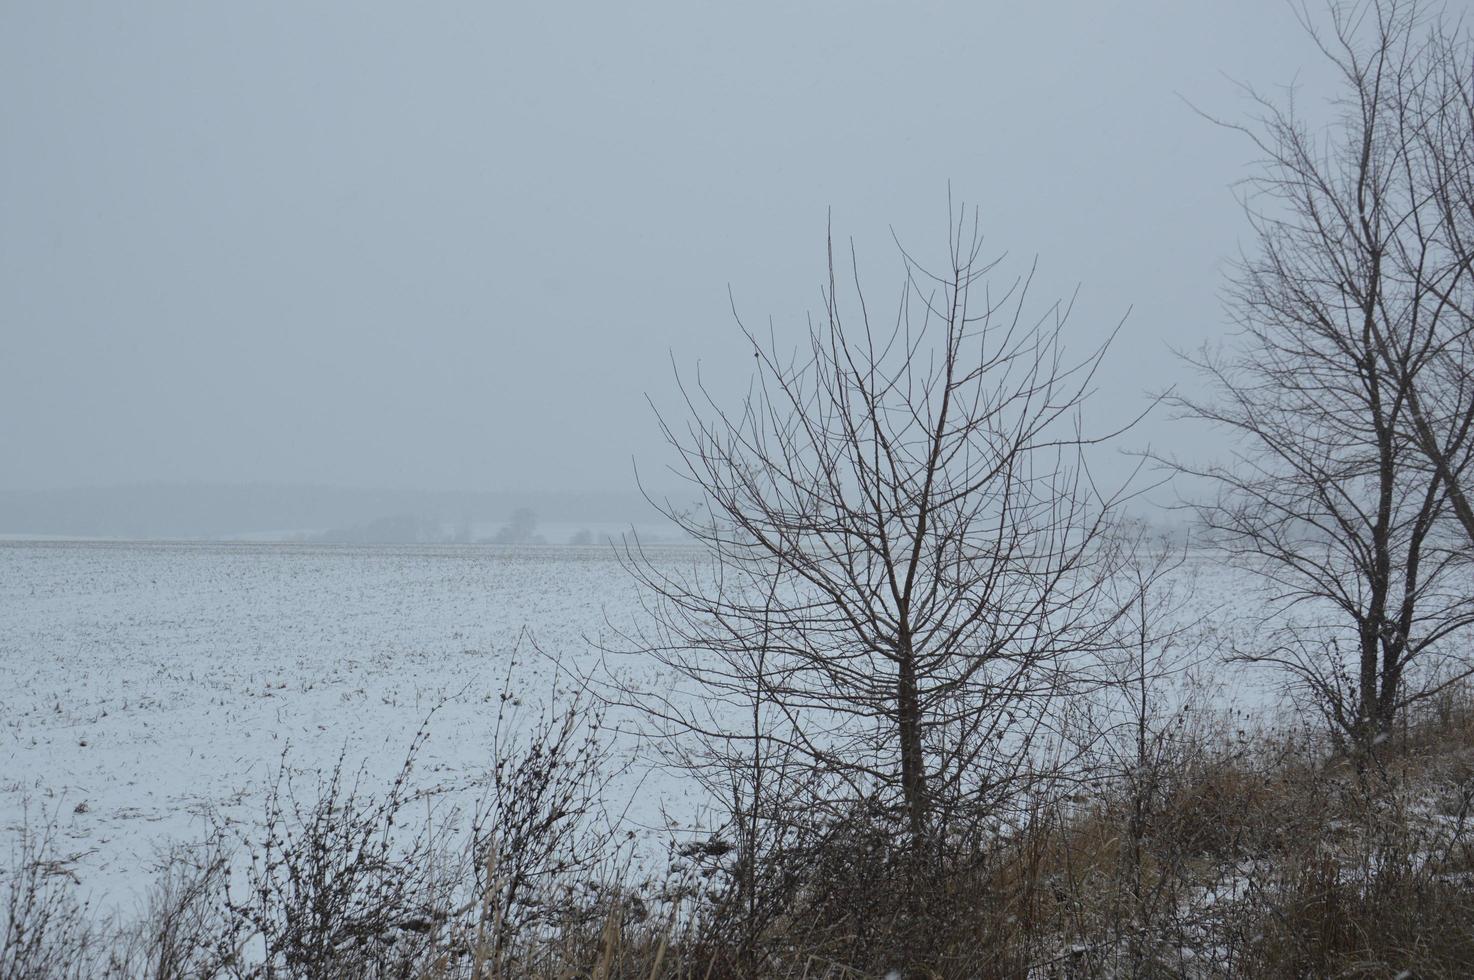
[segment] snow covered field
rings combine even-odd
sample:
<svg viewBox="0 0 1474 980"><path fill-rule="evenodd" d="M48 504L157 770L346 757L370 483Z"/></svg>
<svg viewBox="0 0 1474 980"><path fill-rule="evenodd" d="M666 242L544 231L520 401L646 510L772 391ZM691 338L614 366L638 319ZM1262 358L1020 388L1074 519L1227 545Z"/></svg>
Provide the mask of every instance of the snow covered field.
<svg viewBox="0 0 1474 980"><path fill-rule="evenodd" d="M163 846L202 837L210 808L252 815L287 743L293 768L330 767L344 751L347 765L391 776L428 711L440 704L416 769L420 778L451 782L469 778L485 766L496 697L509 668L530 712L551 694L553 667L517 640L525 626L546 652L578 668L596 655L585 638L640 615L636 593L608 547L368 547L255 544L0 542L0 837L0 862L22 822L57 821L59 847L96 903L129 904L150 881L150 864ZM1199 558L1196 606L1227 626L1237 622L1245 585L1237 575ZM661 808L693 810L689 785L635 770L615 790L639 795L632 818L653 823Z"/></svg>

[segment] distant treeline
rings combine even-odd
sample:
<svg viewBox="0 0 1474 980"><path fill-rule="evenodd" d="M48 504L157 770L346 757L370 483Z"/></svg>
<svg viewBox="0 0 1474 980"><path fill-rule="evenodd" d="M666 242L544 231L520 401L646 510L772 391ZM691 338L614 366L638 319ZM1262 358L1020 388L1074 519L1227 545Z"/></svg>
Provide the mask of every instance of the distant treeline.
<svg viewBox="0 0 1474 980"><path fill-rule="evenodd" d="M287 537L329 533L389 535L391 539L417 541L433 527L437 540L442 526L465 529L478 524L497 526L508 521L508 515L524 509L549 522L603 524L647 521L651 512L643 499L634 494L598 493L430 492L271 485L147 484L133 486L35 491L0 491L0 534L145 539L203 539L282 534Z"/></svg>
<svg viewBox="0 0 1474 980"><path fill-rule="evenodd" d="M407 514L391 515L346 528L336 528L316 534L304 535L305 539L326 543L357 544L463 544L536 545L565 542L552 542L538 531L538 516L531 508L520 507L491 534L479 533L478 523L468 517L449 523L439 520ZM595 538L589 530L580 529L567 544L591 544Z"/></svg>

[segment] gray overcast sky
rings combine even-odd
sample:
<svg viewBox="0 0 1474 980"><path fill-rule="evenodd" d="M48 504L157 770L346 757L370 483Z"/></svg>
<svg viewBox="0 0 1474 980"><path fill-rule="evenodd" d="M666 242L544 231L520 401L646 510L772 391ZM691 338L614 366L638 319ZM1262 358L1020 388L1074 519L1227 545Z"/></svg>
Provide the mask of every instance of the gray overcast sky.
<svg viewBox="0 0 1474 980"><path fill-rule="evenodd" d="M251 481L462 489L628 489L631 457L662 458L643 393L670 400L670 353L736 396L750 366L727 311L728 283L745 318L795 330L819 302L827 209L839 235L855 238L870 294L889 295L900 272L889 227L923 258L937 255L945 237L947 191L979 207L992 245L1041 264L1040 298L1082 286L1075 322L1080 351L1134 306L1105 378L1102 411L1128 414L1143 392L1180 376L1165 344L1195 344L1222 331L1220 268L1245 231L1229 187L1252 157L1248 144L1196 117L1181 98L1231 118L1248 110L1229 77L1273 87L1315 61L1283 0L1000 3L609 4L355 3L0 3L0 488L22 489L162 480ZM1167 446L1180 439L1164 421L1135 434Z"/></svg>

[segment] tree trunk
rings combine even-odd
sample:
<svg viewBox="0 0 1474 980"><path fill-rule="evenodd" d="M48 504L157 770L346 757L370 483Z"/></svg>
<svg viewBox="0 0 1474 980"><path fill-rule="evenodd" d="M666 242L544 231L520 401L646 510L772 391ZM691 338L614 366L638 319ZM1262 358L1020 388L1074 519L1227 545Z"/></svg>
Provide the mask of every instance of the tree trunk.
<svg viewBox="0 0 1474 980"><path fill-rule="evenodd" d="M897 712L900 743L902 788L913 839L913 847L920 847L925 836L928 813L919 699L914 657L909 636L903 635L899 651L900 655Z"/></svg>
<svg viewBox="0 0 1474 980"><path fill-rule="evenodd" d="M1371 747L1378 728L1379 704L1379 673L1380 647L1375 626L1370 622L1364 622L1360 627L1359 647L1359 682L1357 714L1353 736L1358 750L1365 750Z"/></svg>

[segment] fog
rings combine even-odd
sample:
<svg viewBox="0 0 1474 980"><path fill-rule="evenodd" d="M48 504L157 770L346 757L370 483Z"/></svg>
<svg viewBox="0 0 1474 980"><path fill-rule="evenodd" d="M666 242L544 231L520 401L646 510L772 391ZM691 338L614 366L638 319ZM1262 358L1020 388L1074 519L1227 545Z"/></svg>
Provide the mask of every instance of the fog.
<svg viewBox="0 0 1474 980"><path fill-rule="evenodd" d="M1192 109L1237 120L1250 110L1235 79L1273 89L1316 60L1287 3L1187 4L1161 0L1128 4L433 4L5 4L0 11L0 491L155 484L303 485L464 492L630 493L633 461L656 473L665 458L646 397L673 408L672 366L700 367L713 392L739 397L752 364L729 310L728 290L745 320L794 338L821 303L826 225L855 246L868 294L894 296L902 273L891 231L924 261L943 253L950 199L976 204L990 243L1018 273L1037 257L1039 304L1080 287L1071 333L1082 353L1127 316L1091 410L1102 419L1127 419L1145 405L1146 393L1186 378L1168 346L1193 347L1227 330L1219 298L1223 268L1247 230L1231 188L1253 158L1252 145ZM1191 437L1159 412L1133 430L1120 448L1188 446Z"/></svg>

